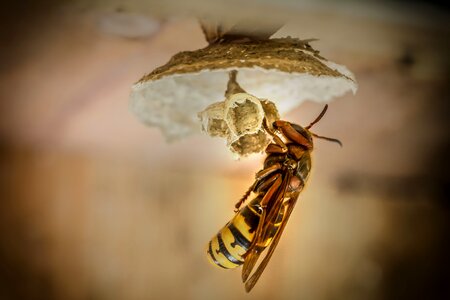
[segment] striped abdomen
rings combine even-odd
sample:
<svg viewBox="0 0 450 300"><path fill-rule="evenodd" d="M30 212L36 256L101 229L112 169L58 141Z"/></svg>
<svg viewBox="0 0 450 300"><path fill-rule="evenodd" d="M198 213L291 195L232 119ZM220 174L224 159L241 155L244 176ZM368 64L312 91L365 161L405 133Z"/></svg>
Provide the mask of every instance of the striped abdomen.
<svg viewBox="0 0 450 300"><path fill-rule="evenodd" d="M234 268L244 263L242 256L248 251L260 219L260 209L258 205L261 200L261 196L254 199L237 213L233 219L229 222L219 231L217 235L212 238L208 245L207 256L212 263L220 267L228 269ZM270 236L266 237L267 242L265 246L267 247L276 231L277 230L270 230ZM274 225L278 227L279 223Z"/></svg>
<svg viewBox="0 0 450 300"><path fill-rule="evenodd" d="M245 262L241 256L247 252L254 236L255 231L259 222L260 216L257 205L260 200L259 196L239 211L230 222L229 222L219 231L217 235L212 238L208 245L207 256L212 263L223 268L229 269L237 267Z"/></svg>

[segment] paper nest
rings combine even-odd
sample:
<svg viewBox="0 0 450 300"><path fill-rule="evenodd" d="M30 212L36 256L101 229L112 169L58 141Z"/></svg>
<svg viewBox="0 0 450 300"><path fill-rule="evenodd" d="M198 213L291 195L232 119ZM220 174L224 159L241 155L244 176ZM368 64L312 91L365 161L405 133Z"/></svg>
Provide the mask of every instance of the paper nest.
<svg viewBox="0 0 450 300"><path fill-rule="evenodd" d="M262 152L270 141L263 125L264 120L270 126L274 121L279 119L279 113L274 103L265 99L260 99L247 93L236 93L221 102L214 103L198 114L202 124L202 130L212 137L219 137L226 138L229 150L238 157L243 157L253 153Z"/></svg>
<svg viewBox="0 0 450 300"><path fill-rule="evenodd" d="M275 119L288 112L307 100L319 102L326 102L349 91L356 92L357 86L353 75L346 67L330 62L321 56L305 41L289 38L285 38L241 43L213 44L199 50L181 52L175 55L168 63L146 75L132 87L130 109L141 121L150 126L158 127L170 142L201 131L201 126L209 135L226 138L230 151L240 156L262 151L269 140L261 128L263 116L269 119ZM239 84L246 90L245 95L227 95L225 101L217 103L218 99L222 99L229 79L229 73L234 70L238 71Z"/></svg>

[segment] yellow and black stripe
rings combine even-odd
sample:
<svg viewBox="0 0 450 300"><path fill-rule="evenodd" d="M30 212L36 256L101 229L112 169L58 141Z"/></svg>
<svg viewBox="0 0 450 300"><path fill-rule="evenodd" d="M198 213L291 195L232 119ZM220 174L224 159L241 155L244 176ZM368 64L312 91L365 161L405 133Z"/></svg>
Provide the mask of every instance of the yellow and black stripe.
<svg viewBox="0 0 450 300"><path fill-rule="evenodd" d="M250 246L260 219L260 213L258 210L258 204L262 198L257 197L235 215L236 216L220 230L217 235L212 238L208 245L207 254L208 258L213 264L226 269L230 269L235 268L244 263L242 256L247 252Z"/></svg>

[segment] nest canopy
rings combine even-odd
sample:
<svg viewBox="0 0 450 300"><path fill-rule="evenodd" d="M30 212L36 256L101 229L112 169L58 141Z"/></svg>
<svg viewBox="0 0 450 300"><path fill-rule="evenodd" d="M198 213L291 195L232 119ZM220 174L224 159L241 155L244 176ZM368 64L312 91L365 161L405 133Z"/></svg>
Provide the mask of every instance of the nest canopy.
<svg viewBox="0 0 450 300"><path fill-rule="evenodd" d="M248 92L262 98L269 99L275 103L280 113L283 114L296 107L306 100L324 102L350 91L356 92L357 86L352 73L345 67L326 60L305 41L291 38L282 38L257 41L234 42L213 44L199 50L181 52L172 57L169 62L143 77L132 87L130 109L140 120L149 125L159 127L168 140L173 140L200 131L201 125L197 114L210 104L223 100L230 70L238 70L239 84Z"/></svg>

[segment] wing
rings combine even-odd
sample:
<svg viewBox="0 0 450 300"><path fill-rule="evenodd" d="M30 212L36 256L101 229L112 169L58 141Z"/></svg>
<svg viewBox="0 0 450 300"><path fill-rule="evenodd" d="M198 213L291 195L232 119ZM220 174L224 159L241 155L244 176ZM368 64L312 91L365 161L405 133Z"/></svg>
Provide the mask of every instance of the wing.
<svg viewBox="0 0 450 300"><path fill-rule="evenodd" d="M275 235L266 255L263 260L260 264L255 272L245 283L245 288L246 292L250 292L260 277L267 265L272 256L273 253L282 235L283 231L292 212L297 200L299 193L295 193L283 206L282 209L285 209L284 215L280 227Z"/></svg>
<svg viewBox="0 0 450 300"><path fill-rule="evenodd" d="M204 34L205 38L209 44L212 44L218 41L223 35L223 26L217 20L204 18L200 18L199 21L201 27Z"/></svg>
<svg viewBox="0 0 450 300"><path fill-rule="evenodd" d="M261 170L260 171L256 173L254 182L249 188L246 192L241 198L235 205L235 212L237 212L245 201L247 200L249 196L255 189L259 184L261 186L258 188L265 188L270 186L273 185L277 178L277 176L273 176L269 178L268 177L274 173L276 171L281 169L281 165L278 163L271 166Z"/></svg>
<svg viewBox="0 0 450 300"><path fill-rule="evenodd" d="M276 21L264 19L248 19L250 18L241 19L221 20L210 18L201 18L199 21L206 39L209 44L213 44L222 41L230 41L246 39L259 40L266 40L283 26L283 23Z"/></svg>
<svg viewBox="0 0 450 300"><path fill-rule="evenodd" d="M280 22L273 22L272 20L262 19L252 19L246 18L245 20L241 20L235 23L224 35L224 39L232 40L235 39L247 38L255 40L266 40L268 39L281 28L284 24Z"/></svg>
<svg viewBox="0 0 450 300"><path fill-rule="evenodd" d="M284 177L284 178L276 192L271 197L273 199L269 199L270 208L268 214L265 208L261 215L259 222L258 227L255 233L254 239L248 251L245 255L244 259L244 263L242 271L242 278L243 282L246 282L254 267L265 247L262 246L265 242L266 233L270 226L270 225L275 223L283 204L283 200L285 196L288 184L290 180L291 176L288 172Z"/></svg>

